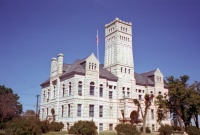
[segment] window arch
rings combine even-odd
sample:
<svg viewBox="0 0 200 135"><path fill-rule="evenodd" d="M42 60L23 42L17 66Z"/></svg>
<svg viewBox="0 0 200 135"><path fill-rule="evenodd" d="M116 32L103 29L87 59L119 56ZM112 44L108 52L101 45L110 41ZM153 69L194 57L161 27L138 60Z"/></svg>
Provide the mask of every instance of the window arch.
<svg viewBox="0 0 200 135"><path fill-rule="evenodd" d="M160 90L158 93L160 96L162 94Z"/></svg>
<svg viewBox="0 0 200 135"><path fill-rule="evenodd" d="M72 88L71 83L70 81L69 83L69 95L71 95Z"/></svg>
<svg viewBox="0 0 200 135"><path fill-rule="evenodd" d="M104 85L100 84L99 91L99 97L103 97L103 86Z"/></svg>
<svg viewBox="0 0 200 135"><path fill-rule="evenodd" d="M81 96L82 96L82 82L80 80L78 83L78 95Z"/></svg>
<svg viewBox="0 0 200 135"><path fill-rule="evenodd" d="M65 94L65 85L63 84L62 93L64 98Z"/></svg>
<svg viewBox="0 0 200 135"><path fill-rule="evenodd" d="M96 83L92 82L90 84L90 95L93 95L94 97L94 92L95 84Z"/></svg>

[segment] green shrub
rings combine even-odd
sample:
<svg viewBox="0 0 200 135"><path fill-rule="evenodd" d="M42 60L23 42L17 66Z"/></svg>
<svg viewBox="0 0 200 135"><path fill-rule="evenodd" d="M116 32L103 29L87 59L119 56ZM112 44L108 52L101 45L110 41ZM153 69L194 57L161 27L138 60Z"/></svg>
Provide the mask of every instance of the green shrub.
<svg viewBox="0 0 200 135"><path fill-rule="evenodd" d="M73 126L70 128L68 133L70 134L85 135L97 135L97 127L93 121L77 121L79 122L75 122Z"/></svg>
<svg viewBox="0 0 200 135"><path fill-rule="evenodd" d="M197 127L193 126L189 126L187 129L187 131L188 135L200 135L200 131Z"/></svg>
<svg viewBox="0 0 200 135"><path fill-rule="evenodd" d="M151 129L150 131L149 127L146 127L146 133L151 133ZM141 127L140 129L141 133L143 131L143 127Z"/></svg>
<svg viewBox="0 0 200 135"><path fill-rule="evenodd" d="M46 133L49 132L49 121L47 120L42 121L40 122L40 126L42 131L42 133Z"/></svg>
<svg viewBox="0 0 200 135"><path fill-rule="evenodd" d="M181 131L181 128L178 126L172 126L173 131Z"/></svg>
<svg viewBox="0 0 200 135"><path fill-rule="evenodd" d="M17 117L19 118L15 118L11 121L6 124L6 126L5 130L6 134L17 135L40 135L42 133L40 125L40 122L38 118L32 117Z"/></svg>
<svg viewBox="0 0 200 135"><path fill-rule="evenodd" d="M116 130L118 135L140 135L140 133L136 128L136 127L130 124L119 124L115 127L115 131Z"/></svg>
<svg viewBox="0 0 200 135"><path fill-rule="evenodd" d="M160 134L161 135L171 135L172 133L172 126L165 124L166 125L161 125L161 126L158 130L158 131Z"/></svg>
<svg viewBox="0 0 200 135"><path fill-rule="evenodd" d="M61 122L51 122L49 126L49 130L52 131L60 131L64 126L65 125Z"/></svg>

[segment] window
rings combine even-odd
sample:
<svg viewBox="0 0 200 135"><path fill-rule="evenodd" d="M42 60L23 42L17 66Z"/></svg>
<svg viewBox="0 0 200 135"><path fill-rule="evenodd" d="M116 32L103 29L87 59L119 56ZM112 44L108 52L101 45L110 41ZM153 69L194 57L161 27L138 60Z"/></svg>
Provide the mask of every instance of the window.
<svg viewBox="0 0 200 135"><path fill-rule="evenodd" d="M91 69L91 63L89 63L89 69Z"/></svg>
<svg viewBox="0 0 200 135"><path fill-rule="evenodd" d="M94 82L91 82L90 85L90 95L93 95L94 97L94 91L95 85L94 87Z"/></svg>
<svg viewBox="0 0 200 135"><path fill-rule="evenodd" d="M103 97L103 85L101 83L99 90L99 97Z"/></svg>
<svg viewBox="0 0 200 135"><path fill-rule="evenodd" d="M44 90L43 97L43 101L45 101L45 92Z"/></svg>
<svg viewBox="0 0 200 135"><path fill-rule="evenodd" d="M47 111L47 118L48 116L48 107L46 111Z"/></svg>
<svg viewBox="0 0 200 135"><path fill-rule="evenodd" d="M152 124L152 131L155 131L155 126L156 125Z"/></svg>
<svg viewBox="0 0 200 135"><path fill-rule="evenodd" d="M55 87L54 85L53 95L54 93L53 97L54 96L55 99Z"/></svg>
<svg viewBox="0 0 200 135"><path fill-rule="evenodd" d="M103 106L99 106L99 117L103 117Z"/></svg>
<svg viewBox="0 0 200 135"><path fill-rule="evenodd" d="M62 93L64 98L65 94L65 85L63 83L63 92Z"/></svg>
<svg viewBox="0 0 200 135"><path fill-rule="evenodd" d="M141 90L137 91L140 93L141 93Z"/></svg>
<svg viewBox="0 0 200 135"><path fill-rule="evenodd" d="M123 91L123 97L125 97L125 91Z"/></svg>
<svg viewBox="0 0 200 135"><path fill-rule="evenodd" d="M69 95L71 95L71 88L72 90L71 82L69 82Z"/></svg>
<svg viewBox="0 0 200 135"><path fill-rule="evenodd" d="M77 116L81 116L81 106L83 105L79 104L78 103L77 110Z"/></svg>
<svg viewBox="0 0 200 135"><path fill-rule="evenodd" d="M130 68L128 72L130 75Z"/></svg>
<svg viewBox="0 0 200 135"><path fill-rule="evenodd" d="M44 109L42 109L42 120L44 116Z"/></svg>
<svg viewBox="0 0 200 135"><path fill-rule="evenodd" d="M113 124L109 124L109 130L113 130Z"/></svg>
<svg viewBox="0 0 200 135"><path fill-rule="evenodd" d="M160 96L162 94L160 90L158 93Z"/></svg>
<svg viewBox="0 0 200 135"><path fill-rule="evenodd" d="M130 97L130 92L127 92L127 97Z"/></svg>
<svg viewBox="0 0 200 135"><path fill-rule="evenodd" d="M68 105L68 117L70 117L71 110L70 105L69 103Z"/></svg>
<svg viewBox="0 0 200 135"><path fill-rule="evenodd" d="M109 99L112 99L112 91L109 91Z"/></svg>
<svg viewBox="0 0 200 135"><path fill-rule="evenodd" d="M99 123L99 130L102 131L103 129L103 123Z"/></svg>
<svg viewBox="0 0 200 135"><path fill-rule="evenodd" d="M123 69L121 66L121 71L122 73Z"/></svg>
<svg viewBox="0 0 200 135"><path fill-rule="evenodd" d="M64 111L64 105L62 105L61 108L62 109L61 112L61 117L63 117Z"/></svg>
<svg viewBox="0 0 200 135"><path fill-rule="evenodd" d="M89 117L94 117L94 105L89 105Z"/></svg>
<svg viewBox="0 0 200 135"><path fill-rule="evenodd" d="M83 82L79 81L78 86L78 95L81 96L82 96L82 83Z"/></svg>
<svg viewBox="0 0 200 135"><path fill-rule="evenodd" d="M142 95L138 95L138 99L141 100L142 100Z"/></svg>
<svg viewBox="0 0 200 135"><path fill-rule="evenodd" d="M151 109L151 119L154 120L154 109Z"/></svg>

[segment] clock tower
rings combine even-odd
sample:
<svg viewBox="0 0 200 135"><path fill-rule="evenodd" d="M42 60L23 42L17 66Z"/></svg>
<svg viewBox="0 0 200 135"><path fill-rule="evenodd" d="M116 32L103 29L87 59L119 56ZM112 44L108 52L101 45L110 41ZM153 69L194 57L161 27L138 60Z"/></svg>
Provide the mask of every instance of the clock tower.
<svg viewBox="0 0 200 135"><path fill-rule="evenodd" d="M133 60L132 41L132 23L123 21L116 18L115 20L110 23L105 25L105 52L104 67L108 70L110 71L119 78L124 78L134 79L134 64Z"/></svg>

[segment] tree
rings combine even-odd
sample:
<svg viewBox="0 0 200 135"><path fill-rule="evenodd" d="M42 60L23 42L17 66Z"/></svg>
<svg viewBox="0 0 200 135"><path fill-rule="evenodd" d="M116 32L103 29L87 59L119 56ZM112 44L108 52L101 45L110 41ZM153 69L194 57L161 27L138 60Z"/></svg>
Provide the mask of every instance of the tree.
<svg viewBox="0 0 200 135"><path fill-rule="evenodd" d="M22 106L20 102L17 100L19 100L19 96L16 94L14 94L11 88L7 88L3 85L2 87L0 84L0 114L1 126L2 124L4 125L6 121L10 120L14 117L19 116L22 112ZM4 128L4 126L0 127L3 128Z"/></svg>
<svg viewBox="0 0 200 135"><path fill-rule="evenodd" d="M176 126L179 125L182 131L184 130L183 127L183 122L186 130L187 130L187 127L191 124L191 120L194 116L196 125L198 127L198 116L200 108L200 98L199 89L200 83L199 85L196 81L194 84L190 85L187 83L189 79L189 76L185 75L184 75L179 78L176 78L176 80L173 76L167 77L167 84L169 88L168 96L157 96L155 102L157 106L158 104L158 115L157 113L158 118L158 122L164 119L166 117L163 114L168 112L169 109L174 122L175 127Z"/></svg>
<svg viewBox="0 0 200 135"><path fill-rule="evenodd" d="M25 110L27 111L23 114L26 116L36 116L35 111L33 110Z"/></svg>
<svg viewBox="0 0 200 135"><path fill-rule="evenodd" d="M12 119L10 122L6 123L6 127L5 130L6 134L11 135L41 135L42 131L40 124L40 122L38 118L34 117L30 117L20 116L22 117L17 117Z"/></svg>
<svg viewBox="0 0 200 135"><path fill-rule="evenodd" d="M163 97L163 95L159 95L156 97L155 104L157 107L157 122L161 125L162 120L164 120L167 116L168 118L169 111L170 113L169 107L169 103L168 96L166 93Z"/></svg>
<svg viewBox="0 0 200 135"><path fill-rule="evenodd" d="M133 101L136 106L138 106L138 113L139 115L139 111L140 109L141 113L143 120L143 133L146 133L146 118L148 110L151 105L151 102L154 96L153 94L148 95L150 94L145 94L144 99L145 108L144 109L144 114L141 106L141 104L138 99L134 99Z"/></svg>

